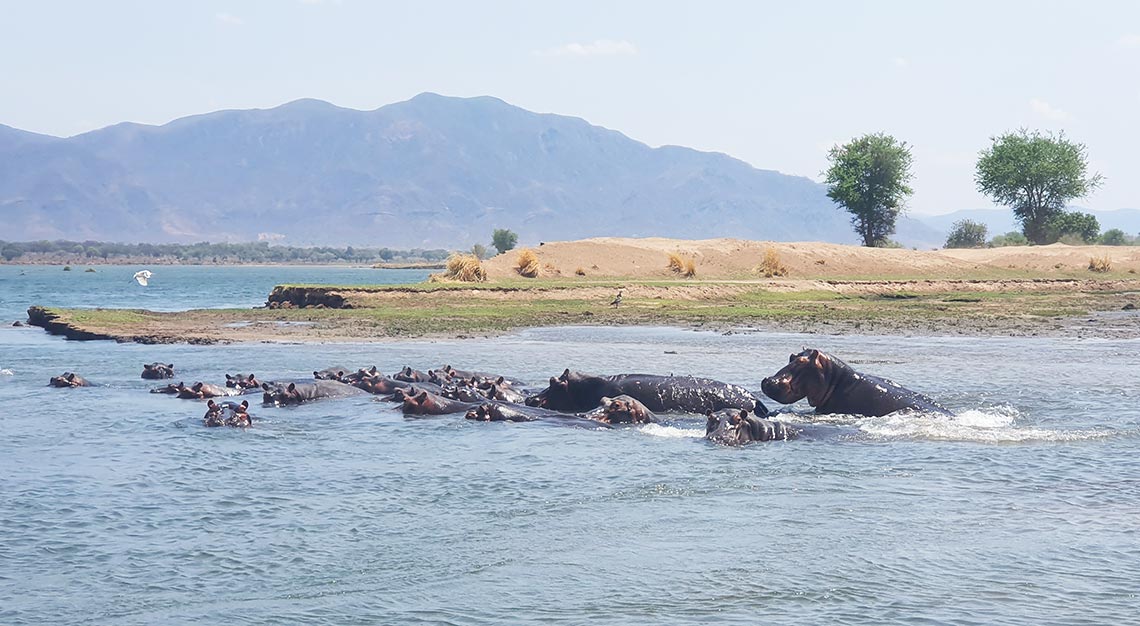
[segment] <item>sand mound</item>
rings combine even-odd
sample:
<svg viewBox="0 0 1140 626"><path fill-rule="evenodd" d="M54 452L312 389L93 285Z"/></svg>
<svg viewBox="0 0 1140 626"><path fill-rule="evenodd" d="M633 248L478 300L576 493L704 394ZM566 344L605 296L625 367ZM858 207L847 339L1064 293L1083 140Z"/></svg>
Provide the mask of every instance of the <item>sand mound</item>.
<svg viewBox="0 0 1140 626"><path fill-rule="evenodd" d="M988 249L922 251L903 249L882 249L814 242L787 243L728 239L690 240L655 238L594 238L577 241L547 242L534 249L538 256L542 278L609 277L676 278L668 266L670 252L696 259L697 277L705 279L749 279L758 277L756 270L768 249L773 249L788 270L787 279L898 278L963 278L1034 273L1065 275L1086 271L1090 257L1107 255L1111 259L1114 272L1140 271L1140 248L1128 247L1055 245ZM485 262L489 279L515 278L514 253L509 252Z"/></svg>

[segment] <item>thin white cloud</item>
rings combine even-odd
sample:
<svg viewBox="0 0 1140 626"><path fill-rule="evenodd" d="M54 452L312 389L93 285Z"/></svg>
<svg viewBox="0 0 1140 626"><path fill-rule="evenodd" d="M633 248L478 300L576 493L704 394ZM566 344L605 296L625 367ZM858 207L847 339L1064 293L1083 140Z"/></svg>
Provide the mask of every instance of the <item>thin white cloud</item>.
<svg viewBox="0 0 1140 626"><path fill-rule="evenodd" d="M1066 121L1070 119L1070 115L1065 111L1055 107L1048 103L1042 100L1034 98L1030 100L1029 104L1032 111L1039 116L1051 121Z"/></svg>
<svg viewBox="0 0 1140 626"><path fill-rule="evenodd" d="M541 56L580 57L623 56L632 56L638 54L638 48L632 43L625 40L596 40L590 43L571 43L561 46L536 52Z"/></svg>
<svg viewBox="0 0 1140 626"><path fill-rule="evenodd" d="M342 0L297 0L300 4L311 5L324 5L322 4L340 5Z"/></svg>
<svg viewBox="0 0 1140 626"><path fill-rule="evenodd" d="M1116 46L1123 48L1140 48L1140 34L1135 33L1131 33L1121 36L1116 42Z"/></svg>
<svg viewBox="0 0 1140 626"><path fill-rule="evenodd" d="M215 16L218 21L224 24L233 25L244 25L244 20L232 14L224 12L218 12Z"/></svg>
<svg viewBox="0 0 1140 626"><path fill-rule="evenodd" d="M909 59L902 57L896 57L892 60L895 67L901 68L905 68L909 67L910 63Z"/></svg>

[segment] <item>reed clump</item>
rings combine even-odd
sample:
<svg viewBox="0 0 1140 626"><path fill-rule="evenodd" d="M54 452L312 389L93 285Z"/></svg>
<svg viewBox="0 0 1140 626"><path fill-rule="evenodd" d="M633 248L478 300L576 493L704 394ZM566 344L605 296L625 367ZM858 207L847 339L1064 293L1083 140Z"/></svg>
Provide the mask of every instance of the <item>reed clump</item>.
<svg viewBox="0 0 1140 626"><path fill-rule="evenodd" d="M1095 256L1090 258L1088 268L1089 271L1101 273L1109 272L1111 269L1111 260L1107 254L1100 257Z"/></svg>
<svg viewBox="0 0 1140 626"><path fill-rule="evenodd" d="M473 254L457 254L451 254L446 263L444 272L430 275L429 282L459 281L464 282L485 282L487 278L486 272L477 256Z"/></svg>
<svg viewBox="0 0 1140 626"><path fill-rule="evenodd" d="M540 270L540 264L537 255L534 250L527 248L520 251L516 258L516 270L521 276L531 278L538 277Z"/></svg>
<svg viewBox="0 0 1140 626"><path fill-rule="evenodd" d="M696 265L695 258L691 257L686 257L677 253L668 253L668 259L667 268L675 274L685 277L694 277L696 274Z"/></svg>
<svg viewBox="0 0 1140 626"><path fill-rule="evenodd" d="M774 248L766 248L763 259L757 267L756 271L761 277L769 278L786 276L788 272L787 268L782 262L779 254Z"/></svg>

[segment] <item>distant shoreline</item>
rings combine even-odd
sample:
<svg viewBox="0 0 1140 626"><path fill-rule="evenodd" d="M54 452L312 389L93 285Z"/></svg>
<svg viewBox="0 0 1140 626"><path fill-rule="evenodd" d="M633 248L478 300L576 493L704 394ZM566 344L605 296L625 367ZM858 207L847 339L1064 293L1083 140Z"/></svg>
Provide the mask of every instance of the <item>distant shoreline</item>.
<svg viewBox="0 0 1140 626"><path fill-rule="evenodd" d="M253 267L318 267L372 269L442 269L446 264L430 262L356 263L339 262L319 263L290 262L286 263L244 262L190 263L179 261L146 259L142 260L109 260L74 262L18 261L0 261L0 266L27 267L60 267L71 266L74 271L83 271L79 268L94 267L130 267L143 265L201 267L224 267L228 266Z"/></svg>

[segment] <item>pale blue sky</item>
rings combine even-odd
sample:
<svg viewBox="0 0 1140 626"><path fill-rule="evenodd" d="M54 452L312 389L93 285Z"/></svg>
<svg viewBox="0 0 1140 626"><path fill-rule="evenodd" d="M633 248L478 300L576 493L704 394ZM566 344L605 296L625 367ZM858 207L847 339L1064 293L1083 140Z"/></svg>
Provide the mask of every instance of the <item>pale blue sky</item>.
<svg viewBox="0 0 1140 626"><path fill-rule="evenodd" d="M457 96L492 95L531 110L578 116L654 146L672 144L728 153L759 167L819 179L829 145L867 132L886 131L914 146L915 193L908 207L917 214L991 206L973 187L973 161L992 135L1021 127L1060 130L1088 146L1093 167L1107 177L1102 189L1077 204L1103 210L1140 206L1137 146L1140 142L1140 2L649 2L369 2L361 0L0 1L0 124L64 137L122 121L161 124L178 117L225 108L267 108L302 97L319 98L347 108L371 109L428 91Z"/></svg>

